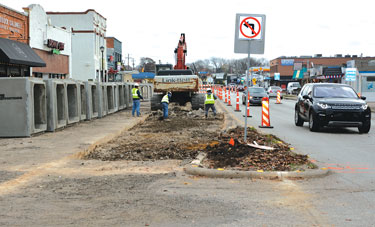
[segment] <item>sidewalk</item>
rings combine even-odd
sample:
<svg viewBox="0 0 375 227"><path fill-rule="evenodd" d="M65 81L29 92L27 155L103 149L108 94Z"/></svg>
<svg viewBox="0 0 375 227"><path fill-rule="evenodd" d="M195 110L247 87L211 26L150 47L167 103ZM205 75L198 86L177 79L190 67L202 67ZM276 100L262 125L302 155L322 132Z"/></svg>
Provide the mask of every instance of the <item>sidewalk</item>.
<svg viewBox="0 0 375 227"><path fill-rule="evenodd" d="M131 109L122 111L109 115L104 118L81 122L56 132L52 133L45 133L28 138L0 138L0 172L5 171L14 171L14 174L23 174L41 167L47 165L58 162L64 159L68 160L72 158L80 152L94 147L98 144L106 142L118 135L122 132L131 128L135 125L145 120L148 114L146 112L150 108L146 105L142 104L145 109L141 109L142 117L131 117ZM0 182L6 180L0 178Z"/></svg>

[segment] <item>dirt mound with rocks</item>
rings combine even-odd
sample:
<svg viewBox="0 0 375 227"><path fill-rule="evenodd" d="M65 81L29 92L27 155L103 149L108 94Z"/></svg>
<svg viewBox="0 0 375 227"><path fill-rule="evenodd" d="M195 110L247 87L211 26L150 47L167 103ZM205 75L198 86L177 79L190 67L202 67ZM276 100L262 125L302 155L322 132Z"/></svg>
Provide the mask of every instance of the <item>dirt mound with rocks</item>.
<svg viewBox="0 0 375 227"><path fill-rule="evenodd" d="M184 160L193 160L201 152L208 154L202 164L208 168L219 168L243 170L285 171L308 168L310 164L306 155L300 155L291 151L289 145L272 135L264 135L259 133L253 128L249 128L247 135L247 142L243 142L244 129L239 127L223 133L222 128L224 121L224 115L220 112L215 119L212 115L207 119L204 118L204 110L190 111L180 107L171 105L169 109L169 121L162 120L162 112L158 111L154 112L142 123L125 132L118 137L107 143L99 146L84 155L84 159L97 159L105 161L127 160L138 161L150 161L171 159ZM267 150L251 147L246 144L253 143L257 144L272 147L274 150ZM230 145L231 138L233 143Z"/></svg>
<svg viewBox="0 0 375 227"><path fill-rule="evenodd" d="M184 160L185 159L193 159L197 156L198 152L205 148L210 141L214 140L218 140L219 132L224 120L223 114L219 114L216 118L211 117L204 119L204 110L189 111L173 105L169 109L169 121L162 120L162 111L154 112L143 123L132 128L106 144L98 146L94 150L87 153L84 158L87 159L97 159L105 161L125 160L140 161L174 159Z"/></svg>
<svg viewBox="0 0 375 227"><path fill-rule="evenodd" d="M260 134L253 128L248 128L247 138L247 142L243 142L244 134L244 128L238 127L220 136L218 141L205 149L207 156L203 163L204 166L208 168L221 168L237 170L251 170L256 171L260 170L267 171L280 171L303 170L306 168L315 168L315 166L310 163L307 155L303 155L292 152L288 144L285 143L278 138L270 134L266 135ZM253 145L262 145L267 149L253 147L248 145L249 143Z"/></svg>

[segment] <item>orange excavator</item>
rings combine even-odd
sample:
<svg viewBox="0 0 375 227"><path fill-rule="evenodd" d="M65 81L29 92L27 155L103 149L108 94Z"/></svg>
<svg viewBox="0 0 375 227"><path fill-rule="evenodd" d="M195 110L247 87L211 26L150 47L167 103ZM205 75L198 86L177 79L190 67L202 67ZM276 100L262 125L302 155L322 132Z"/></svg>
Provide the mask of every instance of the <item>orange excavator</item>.
<svg viewBox="0 0 375 227"><path fill-rule="evenodd" d="M185 64L185 58L187 54L187 46L185 40L185 35L186 34L182 33L180 39L178 43L178 45L174 52L176 57L176 64L174 67L174 69L188 69L188 68Z"/></svg>
<svg viewBox="0 0 375 227"><path fill-rule="evenodd" d="M156 66L154 82L154 94L151 99L151 110L156 110L161 109L160 102L163 96L163 94L169 91L172 92L171 102L175 102L181 105L185 105L187 102L191 102L192 109L204 108L204 95L199 93L199 85L200 81L198 76L193 73L193 71L186 66L185 63L187 52L187 47L184 33L182 33L178 42L177 49L176 47L174 51L176 60L176 64L173 68L171 64L157 64Z"/></svg>

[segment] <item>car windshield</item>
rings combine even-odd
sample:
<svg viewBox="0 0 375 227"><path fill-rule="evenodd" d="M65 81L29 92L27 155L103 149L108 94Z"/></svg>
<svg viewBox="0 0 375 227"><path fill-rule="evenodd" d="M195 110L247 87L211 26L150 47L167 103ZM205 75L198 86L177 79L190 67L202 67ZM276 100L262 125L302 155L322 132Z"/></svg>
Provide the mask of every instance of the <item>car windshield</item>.
<svg viewBox="0 0 375 227"><path fill-rule="evenodd" d="M356 98L358 97L354 90L350 87L344 86L318 86L314 88L314 91L313 96L317 98Z"/></svg>
<svg viewBox="0 0 375 227"><path fill-rule="evenodd" d="M264 93L264 89L259 87L257 88L249 88L249 92L252 93Z"/></svg>
<svg viewBox="0 0 375 227"><path fill-rule="evenodd" d="M271 89L274 90L281 90L281 87L273 86L271 86Z"/></svg>

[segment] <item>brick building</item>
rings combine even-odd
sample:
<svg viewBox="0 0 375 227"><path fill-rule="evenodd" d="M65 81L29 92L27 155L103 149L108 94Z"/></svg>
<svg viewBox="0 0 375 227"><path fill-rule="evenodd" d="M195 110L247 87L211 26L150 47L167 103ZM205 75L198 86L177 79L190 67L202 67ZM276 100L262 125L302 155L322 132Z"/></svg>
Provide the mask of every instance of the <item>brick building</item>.
<svg viewBox="0 0 375 227"><path fill-rule="evenodd" d="M107 63L108 77L109 81L121 81L121 75L117 73L121 70L122 64L122 45L121 41L120 41L114 37L106 37L107 56L107 60L108 64Z"/></svg>
<svg viewBox="0 0 375 227"><path fill-rule="evenodd" d="M34 66L37 67L45 67L45 62L29 47L29 19L27 14L19 12L6 6L0 4L0 77L21 77L30 76L30 67Z"/></svg>
<svg viewBox="0 0 375 227"><path fill-rule="evenodd" d="M359 57L356 55L347 55L343 56L338 54L333 57L324 57L319 54L314 55L316 56L284 57L286 56L279 57L270 61L270 70L271 84L275 84L286 88L287 82L297 81L303 79L309 80L310 79L318 79L327 82L340 82L344 74L343 68L345 68L348 61L353 60L357 60L361 59L366 61L375 60L375 57ZM274 73L280 73L280 80L274 81ZM299 69L302 73L300 74L296 73Z"/></svg>

